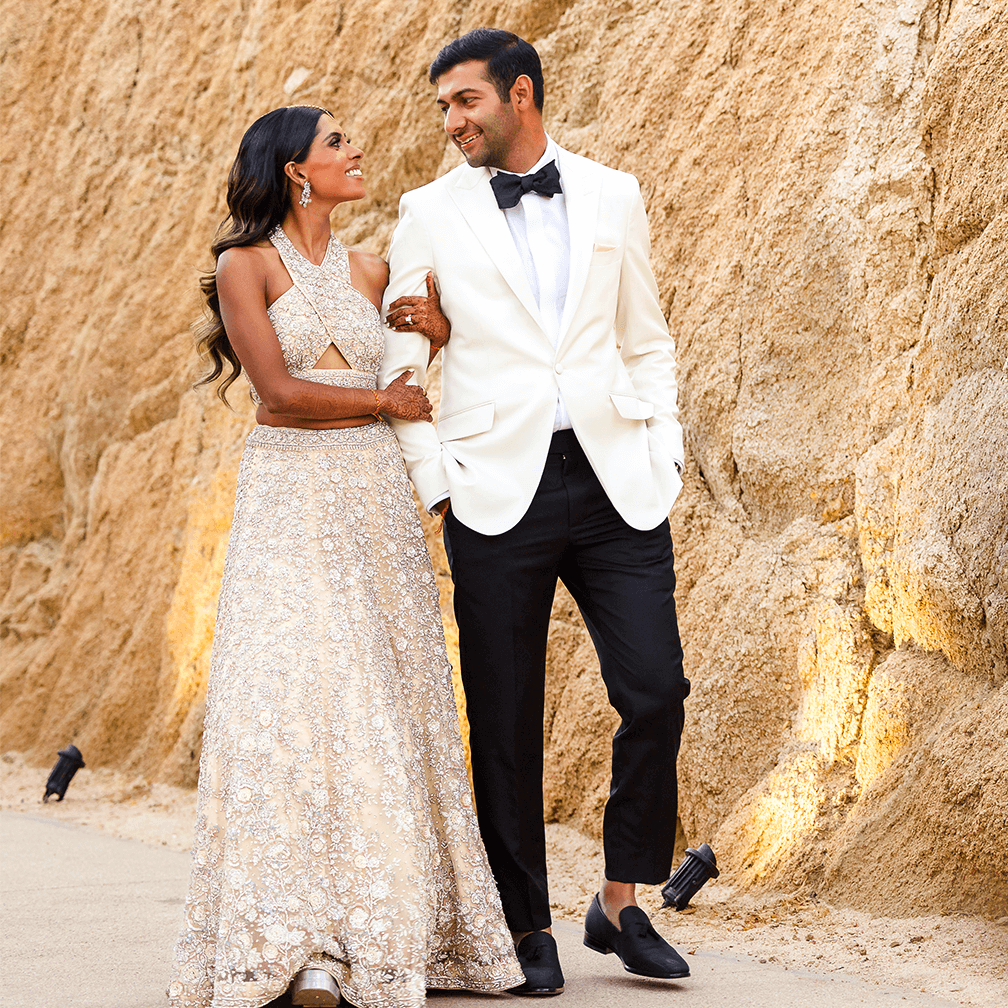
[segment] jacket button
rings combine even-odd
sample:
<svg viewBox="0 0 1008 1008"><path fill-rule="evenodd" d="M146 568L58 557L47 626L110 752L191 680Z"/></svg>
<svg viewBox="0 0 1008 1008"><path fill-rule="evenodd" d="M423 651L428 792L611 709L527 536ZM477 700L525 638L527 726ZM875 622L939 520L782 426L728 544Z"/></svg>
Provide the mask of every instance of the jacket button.
<svg viewBox="0 0 1008 1008"><path fill-rule="evenodd" d="M555 373L559 375L563 373L563 369L562 365L558 363L558 364L555 365Z"/></svg>

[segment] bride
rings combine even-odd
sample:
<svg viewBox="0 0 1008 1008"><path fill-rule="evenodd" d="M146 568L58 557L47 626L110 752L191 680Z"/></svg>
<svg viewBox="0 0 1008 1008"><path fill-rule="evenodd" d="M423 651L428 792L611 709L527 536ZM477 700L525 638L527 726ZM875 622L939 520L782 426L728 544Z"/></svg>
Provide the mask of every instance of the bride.
<svg viewBox="0 0 1008 1008"><path fill-rule="evenodd" d="M341 994L360 1008L412 1008L423 1004L427 987L499 991L524 982L479 836L466 775L432 570L395 436L383 417L429 422L431 406L407 373L379 392L374 385L384 343L379 311L388 269L379 257L347 249L330 232L329 215L336 204L364 197L361 155L325 110L302 106L278 109L257 120L244 135L228 181L228 219L213 246L217 269L202 281L210 316L199 345L211 358L221 397L244 367L260 410L242 456L231 536L219 602L205 719L192 873L168 994L172 1008L260 1008L288 991L293 1005L337 1005ZM432 338L432 355L448 333L434 297L415 300L413 324Z"/></svg>

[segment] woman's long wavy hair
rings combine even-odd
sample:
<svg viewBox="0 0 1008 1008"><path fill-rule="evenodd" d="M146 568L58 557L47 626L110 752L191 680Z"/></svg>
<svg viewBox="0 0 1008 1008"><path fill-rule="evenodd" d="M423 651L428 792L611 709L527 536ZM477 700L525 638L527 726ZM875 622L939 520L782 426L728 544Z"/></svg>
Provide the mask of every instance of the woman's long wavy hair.
<svg viewBox="0 0 1008 1008"><path fill-rule="evenodd" d="M211 370L195 386L212 383L224 374L227 364L231 369L218 386L217 396L229 406L225 392L241 373L241 364L228 338L221 318L215 271L218 258L226 249L260 243L284 220L290 204L290 185L284 169L287 162L302 163L307 156L315 135L319 118L326 110L311 106L292 106L274 110L256 120L244 134L228 177L226 201L229 213L221 225L211 246L215 267L201 276L200 283L207 311L204 320L196 326L197 350L212 363Z"/></svg>

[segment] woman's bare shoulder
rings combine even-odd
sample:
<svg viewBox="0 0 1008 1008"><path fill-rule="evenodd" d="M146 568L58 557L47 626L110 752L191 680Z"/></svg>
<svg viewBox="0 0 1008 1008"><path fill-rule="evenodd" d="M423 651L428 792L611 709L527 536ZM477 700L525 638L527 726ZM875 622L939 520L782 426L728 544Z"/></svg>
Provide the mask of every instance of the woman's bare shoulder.
<svg viewBox="0 0 1008 1008"><path fill-rule="evenodd" d="M352 281L379 309L388 283L389 273L388 265L380 256L357 249L348 249Z"/></svg>
<svg viewBox="0 0 1008 1008"><path fill-rule="evenodd" d="M348 251L352 266L371 282L380 283L383 290L388 281L389 267L385 260L373 253L351 247Z"/></svg>
<svg viewBox="0 0 1008 1008"><path fill-rule="evenodd" d="M215 272L219 281L237 280L242 281L253 280L257 283L265 280L275 257L275 249L267 243L232 247L222 252L218 258Z"/></svg>
<svg viewBox="0 0 1008 1008"><path fill-rule="evenodd" d="M218 270L223 264L226 268L231 263L249 265L257 263L266 263L270 252L275 250L272 245L267 242L232 247L224 250L217 259Z"/></svg>

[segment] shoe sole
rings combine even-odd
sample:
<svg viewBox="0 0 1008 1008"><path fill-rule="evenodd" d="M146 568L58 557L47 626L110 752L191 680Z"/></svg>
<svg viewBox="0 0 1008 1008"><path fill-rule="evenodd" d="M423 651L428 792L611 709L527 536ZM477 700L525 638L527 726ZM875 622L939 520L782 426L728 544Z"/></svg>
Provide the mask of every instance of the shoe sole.
<svg viewBox="0 0 1008 1008"><path fill-rule="evenodd" d="M625 971L632 974L655 979L675 979L688 978L690 974L689 970L679 973L658 976L631 969L624 964Z"/></svg>
<svg viewBox="0 0 1008 1008"><path fill-rule="evenodd" d="M557 988L539 988L522 990L518 989L512 989L507 992L516 996L547 997L558 995L564 992L564 986Z"/></svg>
<svg viewBox="0 0 1008 1008"><path fill-rule="evenodd" d="M591 950L604 954L614 954L615 950L598 941L585 932L583 939L583 944ZM689 977L690 973L688 969L684 972L659 976L635 970L623 964L625 970L629 973L654 979L677 979Z"/></svg>

